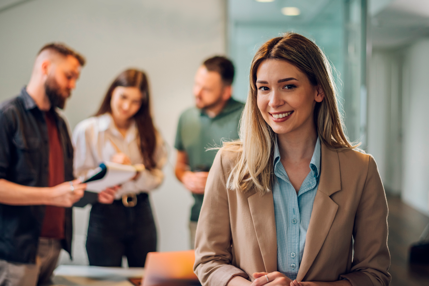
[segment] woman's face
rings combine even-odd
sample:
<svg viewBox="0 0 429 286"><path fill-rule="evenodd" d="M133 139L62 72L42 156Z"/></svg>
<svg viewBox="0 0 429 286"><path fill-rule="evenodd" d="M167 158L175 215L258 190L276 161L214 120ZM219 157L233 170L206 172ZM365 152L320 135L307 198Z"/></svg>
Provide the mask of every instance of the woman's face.
<svg viewBox="0 0 429 286"><path fill-rule="evenodd" d="M258 68L256 76L257 96L257 105L264 119L276 134L280 135L293 134L297 132L309 132L314 129L313 114L316 102L322 102L324 95L320 88L311 84L307 76L296 67L286 61L273 59L269 59L262 62Z"/></svg>
<svg viewBox="0 0 429 286"><path fill-rule="evenodd" d="M143 97L141 92L138 88L134 87L126 87L118 86L113 90L110 104L111 104L112 115L116 120L121 121L126 121L132 118L137 112L140 108L142 104Z"/></svg>

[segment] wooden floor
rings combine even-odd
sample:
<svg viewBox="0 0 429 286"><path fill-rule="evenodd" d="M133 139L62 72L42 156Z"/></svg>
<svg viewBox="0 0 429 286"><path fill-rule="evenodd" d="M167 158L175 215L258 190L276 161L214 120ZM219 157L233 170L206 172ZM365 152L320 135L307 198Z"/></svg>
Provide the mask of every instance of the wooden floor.
<svg viewBox="0 0 429 286"><path fill-rule="evenodd" d="M390 272L392 275L392 281L391 286L429 286L429 266L415 265L410 265L408 262L408 256L409 246L418 240L425 227L429 224L429 217L426 216L402 202L399 197L388 196L389 212L389 237L388 242L391 254L392 262Z"/></svg>

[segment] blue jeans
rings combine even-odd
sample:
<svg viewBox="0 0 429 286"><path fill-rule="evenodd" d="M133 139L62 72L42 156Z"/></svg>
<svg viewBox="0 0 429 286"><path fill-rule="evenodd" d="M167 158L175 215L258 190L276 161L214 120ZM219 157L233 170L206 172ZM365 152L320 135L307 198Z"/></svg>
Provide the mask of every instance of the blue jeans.
<svg viewBox="0 0 429 286"><path fill-rule="evenodd" d="M133 207L125 207L121 200L116 200L110 205L97 203L92 206L89 222L86 246L89 262L93 266L101 266L122 267L122 256L127 257L128 267L144 267L146 256L148 252L156 251L157 245L157 237L156 228L149 199L147 194L143 193L137 196L137 204Z"/></svg>

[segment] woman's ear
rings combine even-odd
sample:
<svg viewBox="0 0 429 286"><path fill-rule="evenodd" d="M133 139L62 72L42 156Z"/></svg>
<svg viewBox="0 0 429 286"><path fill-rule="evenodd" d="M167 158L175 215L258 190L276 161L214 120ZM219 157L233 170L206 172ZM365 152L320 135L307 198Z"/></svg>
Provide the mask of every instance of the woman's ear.
<svg viewBox="0 0 429 286"><path fill-rule="evenodd" d="M320 103L321 102L322 102L325 97L325 94L323 89L319 84L316 88L316 90L315 101Z"/></svg>

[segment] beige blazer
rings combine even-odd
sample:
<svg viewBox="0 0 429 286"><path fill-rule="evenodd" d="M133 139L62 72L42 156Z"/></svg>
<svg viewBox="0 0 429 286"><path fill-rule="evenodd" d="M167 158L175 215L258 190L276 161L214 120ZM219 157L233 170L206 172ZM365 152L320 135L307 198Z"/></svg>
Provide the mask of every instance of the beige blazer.
<svg viewBox="0 0 429 286"><path fill-rule="evenodd" d="M384 189L374 159L369 155L350 150L336 151L321 144L321 168L320 181L314 202L303 255L297 277L297 281L335 281L347 278L353 286L390 285L390 275L388 271L390 264L390 256L387 244L388 229L387 224L388 211ZM270 272L277 271L277 247L274 208L272 191L261 197L255 190L245 193L227 190L225 186L229 175L237 159L237 153L220 150L211 169L206 186L205 195L196 233L196 259L194 270L203 285L226 285L231 278L238 275L253 280L253 272Z"/></svg>

